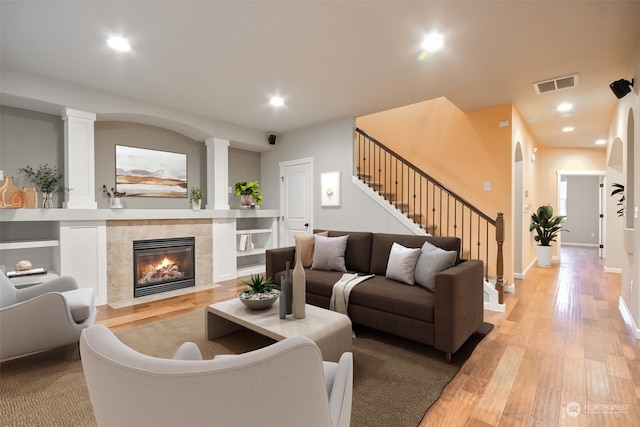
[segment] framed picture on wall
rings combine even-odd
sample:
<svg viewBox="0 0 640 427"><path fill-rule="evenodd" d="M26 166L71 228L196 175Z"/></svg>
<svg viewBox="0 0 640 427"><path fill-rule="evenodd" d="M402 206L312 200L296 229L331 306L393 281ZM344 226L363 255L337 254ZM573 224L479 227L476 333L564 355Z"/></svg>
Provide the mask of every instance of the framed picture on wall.
<svg viewBox="0 0 640 427"><path fill-rule="evenodd" d="M124 193L128 196L159 197L166 197L187 198L187 154L177 153L157 150L116 145L115 149L116 183L116 191Z"/></svg>
<svg viewBox="0 0 640 427"><path fill-rule="evenodd" d="M341 206L340 191L340 171L335 171L333 172L329 172L321 173L321 206L326 207L337 207Z"/></svg>

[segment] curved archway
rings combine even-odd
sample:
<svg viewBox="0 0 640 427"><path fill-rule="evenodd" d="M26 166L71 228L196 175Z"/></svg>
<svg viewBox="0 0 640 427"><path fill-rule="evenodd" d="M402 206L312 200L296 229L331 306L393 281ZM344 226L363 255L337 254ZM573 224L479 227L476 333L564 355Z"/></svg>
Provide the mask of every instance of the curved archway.
<svg viewBox="0 0 640 427"><path fill-rule="evenodd" d="M625 192L626 202L625 206L629 209L626 216L625 228L632 229L634 228L634 215L632 211L636 205L634 196L635 192L634 186L635 168L635 149L634 120L633 109L630 107L628 115L627 131L626 168L626 177Z"/></svg>
<svg viewBox="0 0 640 427"><path fill-rule="evenodd" d="M617 197L607 197L606 202L606 219L604 239L604 249L605 267L607 271L616 272L620 272L622 268L623 252L623 218L616 213L620 207L617 205L618 201ZM625 182L623 173L624 153L624 146L623 142L620 138L616 138L611 144L608 155L607 164L607 172L606 176L607 188L605 194L609 196L613 189L612 184Z"/></svg>
<svg viewBox="0 0 640 427"><path fill-rule="evenodd" d="M514 271L514 278L523 278L523 244L524 222L523 218L524 212L524 180L523 176L524 170L523 153L521 141L517 141L515 145L514 162L514 196L513 200L514 224Z"/></svg>

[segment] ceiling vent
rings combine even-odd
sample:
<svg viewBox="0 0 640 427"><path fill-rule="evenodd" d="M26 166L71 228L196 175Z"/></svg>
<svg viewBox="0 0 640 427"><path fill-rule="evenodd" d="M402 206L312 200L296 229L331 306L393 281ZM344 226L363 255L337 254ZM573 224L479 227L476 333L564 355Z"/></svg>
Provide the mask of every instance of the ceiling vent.
<svg viewBox="0 0 640 427"><path fill-rule="evenodd" d="M533 87L536 94L541 94L560 90L574 87L578 86L579 82L579 74L576 74L571 75L567 76L559 77L552 79L534 83Z"/></svg>

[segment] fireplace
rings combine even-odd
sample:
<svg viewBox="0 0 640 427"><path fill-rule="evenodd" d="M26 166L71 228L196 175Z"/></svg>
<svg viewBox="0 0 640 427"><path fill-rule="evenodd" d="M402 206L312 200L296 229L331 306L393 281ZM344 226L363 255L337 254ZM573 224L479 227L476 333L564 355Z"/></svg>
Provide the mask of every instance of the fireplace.
<svg viewBox="0 0 640 427"><path fill-rule="evenodd" d="M175 238L144 240L133 241L134 289L134 297L138 297L195 286L195 237L185 237L183 238Z"/></svg>

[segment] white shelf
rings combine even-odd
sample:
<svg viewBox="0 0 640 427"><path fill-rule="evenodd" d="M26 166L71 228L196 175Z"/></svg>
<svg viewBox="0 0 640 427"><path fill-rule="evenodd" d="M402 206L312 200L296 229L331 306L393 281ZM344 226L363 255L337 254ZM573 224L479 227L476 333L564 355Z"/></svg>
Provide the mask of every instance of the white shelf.
<svg viewBox="0 0 640 427"><path fill-rule="evenodd" d="M37 248L52 247L59 247L59 240L49 239L47 240L34 240L14 241L10 241L0 242L0 250L25 249Z"/></svg>
<svg viewBox="0 0 640 427"><path fill-rule="evenodd" d="M238 277L247 276L254 274L260 274L265 272L266 267L264 263L260 264L245 265L241 267L238 267L237 271L237 275Z"/></svg>
<svg viewBox="0 0 640 427"><path fill-rule="evenodd" d="M237 251L237 255L238 257L256 255L267 253L265 248L257 248L257 249L241 251Z"/></svg>
<svg viewBox="0 0 640 427"><path fill-rule="evenodd" d="M35 284L42 283L55 278L59 277L58 273L54 271L49 271L45 274L42 274L29 276L8 278L16 288L20 288L30 286Z"/></svg>
<svg viewBox="0 0 640 427"><path fill-rule="evenodd" d="M236 234L240 235L245 234L269 234L273 232L272 228L267 228L269 229L240 229L236 230Z"/></svg>

